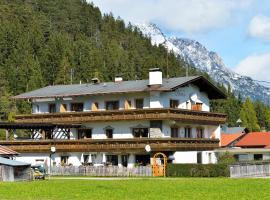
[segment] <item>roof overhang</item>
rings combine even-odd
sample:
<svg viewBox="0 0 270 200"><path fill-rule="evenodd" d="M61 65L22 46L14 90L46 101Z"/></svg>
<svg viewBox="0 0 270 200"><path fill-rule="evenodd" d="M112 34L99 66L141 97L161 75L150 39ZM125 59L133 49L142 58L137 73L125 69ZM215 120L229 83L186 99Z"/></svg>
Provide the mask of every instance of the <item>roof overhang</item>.
<svg viewBox="0 0 270 200"><path fill-rule="evenodd" d="M196 85L200 90L202 92L206 92L208 95L209 99L226 99L227 97L227 95L211 82L203 76L199 76L195 78L185 82L185 83L179 85L171 89L174 90L178 88L183 87L190 84Z"/></svg>

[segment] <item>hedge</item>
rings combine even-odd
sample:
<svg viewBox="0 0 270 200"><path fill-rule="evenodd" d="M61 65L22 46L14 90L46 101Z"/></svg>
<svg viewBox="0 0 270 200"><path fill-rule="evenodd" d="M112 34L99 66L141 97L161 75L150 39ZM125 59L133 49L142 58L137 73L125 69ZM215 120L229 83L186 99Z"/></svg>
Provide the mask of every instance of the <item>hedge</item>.
<svg viewBox="0 0 270 200"><path fill-rule="evenodd" d="M168 164L167 167L166 171L166 175L170 177L229 177L229 166L225 164Z"/></svg>

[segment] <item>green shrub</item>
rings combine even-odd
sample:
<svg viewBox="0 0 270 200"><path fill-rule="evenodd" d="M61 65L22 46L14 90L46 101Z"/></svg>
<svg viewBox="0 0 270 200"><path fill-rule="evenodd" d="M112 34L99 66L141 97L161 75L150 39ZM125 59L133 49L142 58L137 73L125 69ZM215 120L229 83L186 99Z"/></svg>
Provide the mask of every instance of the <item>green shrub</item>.
<svg viewBox="0 0 270 200"><path fill-rule="evenodd" d="M234 156L228 152L226 152L222 154L219 154L218 159L218 164L223 164L230 165L236 163L236 160Z"/></svg>
<svg viewBox="0 0 270 200"><path fill-rule="evenodd" d="M229 168L227 164L168 164L166 170L167 176L172 177L228 177L229 175Z"/></svg>

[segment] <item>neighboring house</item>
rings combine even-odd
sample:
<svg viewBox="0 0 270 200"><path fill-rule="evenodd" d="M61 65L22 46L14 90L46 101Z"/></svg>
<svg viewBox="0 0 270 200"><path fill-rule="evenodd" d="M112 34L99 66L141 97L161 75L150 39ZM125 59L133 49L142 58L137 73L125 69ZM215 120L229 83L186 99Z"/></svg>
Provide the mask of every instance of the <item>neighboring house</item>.
<svg viewBox="0 0 270 200"><path fill-rule="evenodd" d="M55 146L56 152L52 156L52 165L68 164L77 165L85 164L102 165L113 165L133 167L135 165L148 165L155 152L162 152L172 159L172 163L213 163L217 161L213 150L219 147L220 131L220 124L224 124L226 120L226 115L210 112L209 100L214 99L221 99L227 96L202 76L185 77L162 79L162 72L158 69L154 69L149 72L149 80L123 81L121 77L116 77L114 82L101 83L95 78L91 84L61 85L49 86L13 97L17 100L29 100L32 104L33 113L28 115L17 115L15 123L0 123L0 128L10 130L7 134L7 141L0 142L21 153L20 159L34 164L42 162L48 166L50 161L50 148ZM31 130L29 140L9 140L18 128Z"/></svg>
<svg viewBox="0 0 270 200"><path fill-rule="evenodd" d="M31 164L14 160L8 159L1 157L0 158L0 181L23 181L32 180L31 169Z"/></svg>
<svg viewBox="0 0 270 200"><path fill-rule="evenodd" d="M0 157L11 159L14 159L16 155L17 156L19 155L19 153L11 149L4 146L0 145Z"/></svg>
<svg viewBox="0 0 270 200"><path fill-rule="evenodd" d="M245 127L229 127L225 125L222 125L221 128L222 133L229 134L241 133L245 133L246 129Z"/></svg>
<svg viewBox="0 0 270 200"><path fill-rule="evenodd" d="M216 152L221 153L228 152L234 155L237 160L241 162L262 160L266 161L266 160L270 161L270 133L266 132L250 132L252 133L242 134L243 133L235 134L222 134L221 139L222 149L216 150Z"/></svg>
<svg viewBox="0 0 270 200"><path fill-rule="evenodd" d="M222 148L227 147L234 147L237 142L242 138L244 134L242 133L236 133L232 134L222 133L221 136L221 146Z"/></svg>

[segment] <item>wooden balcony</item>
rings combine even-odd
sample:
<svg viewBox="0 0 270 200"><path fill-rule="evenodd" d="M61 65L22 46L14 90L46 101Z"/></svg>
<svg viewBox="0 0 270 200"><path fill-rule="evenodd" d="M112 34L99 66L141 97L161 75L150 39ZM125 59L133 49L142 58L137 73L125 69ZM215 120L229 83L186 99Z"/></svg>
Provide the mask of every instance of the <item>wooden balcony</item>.
<svg viewBox="0 0 270 200"><path fill-rule="evenodd" d="M224 114L193 110L179 109L163 108L153 109L139 109L125 110L103 111L74 112L57 113L41 114L19 115L16 116L16 122L35 123L83 123L87 122L108 121L138 120L172 120L190 123L205 124L213 125L225 123L226 119L226 115Z"/></svg>
<svg viewBox="0 0 270 200"><path fill-rule="evenodd" d="M17 140L11 141L0 141L0 145L4 145L20 153L40 153L45 152L49 153L51 146L56 147L56 152L101 152L124 153L141 153L145 152L145 146L150 145L152 152L163 151L161 152L170 151L175 151L206 150L211 150L215 149L219 147L219 139L208 139L186 138L134 138L132 139L95 139L73 140L25 140L21 141Z"/></svg>

